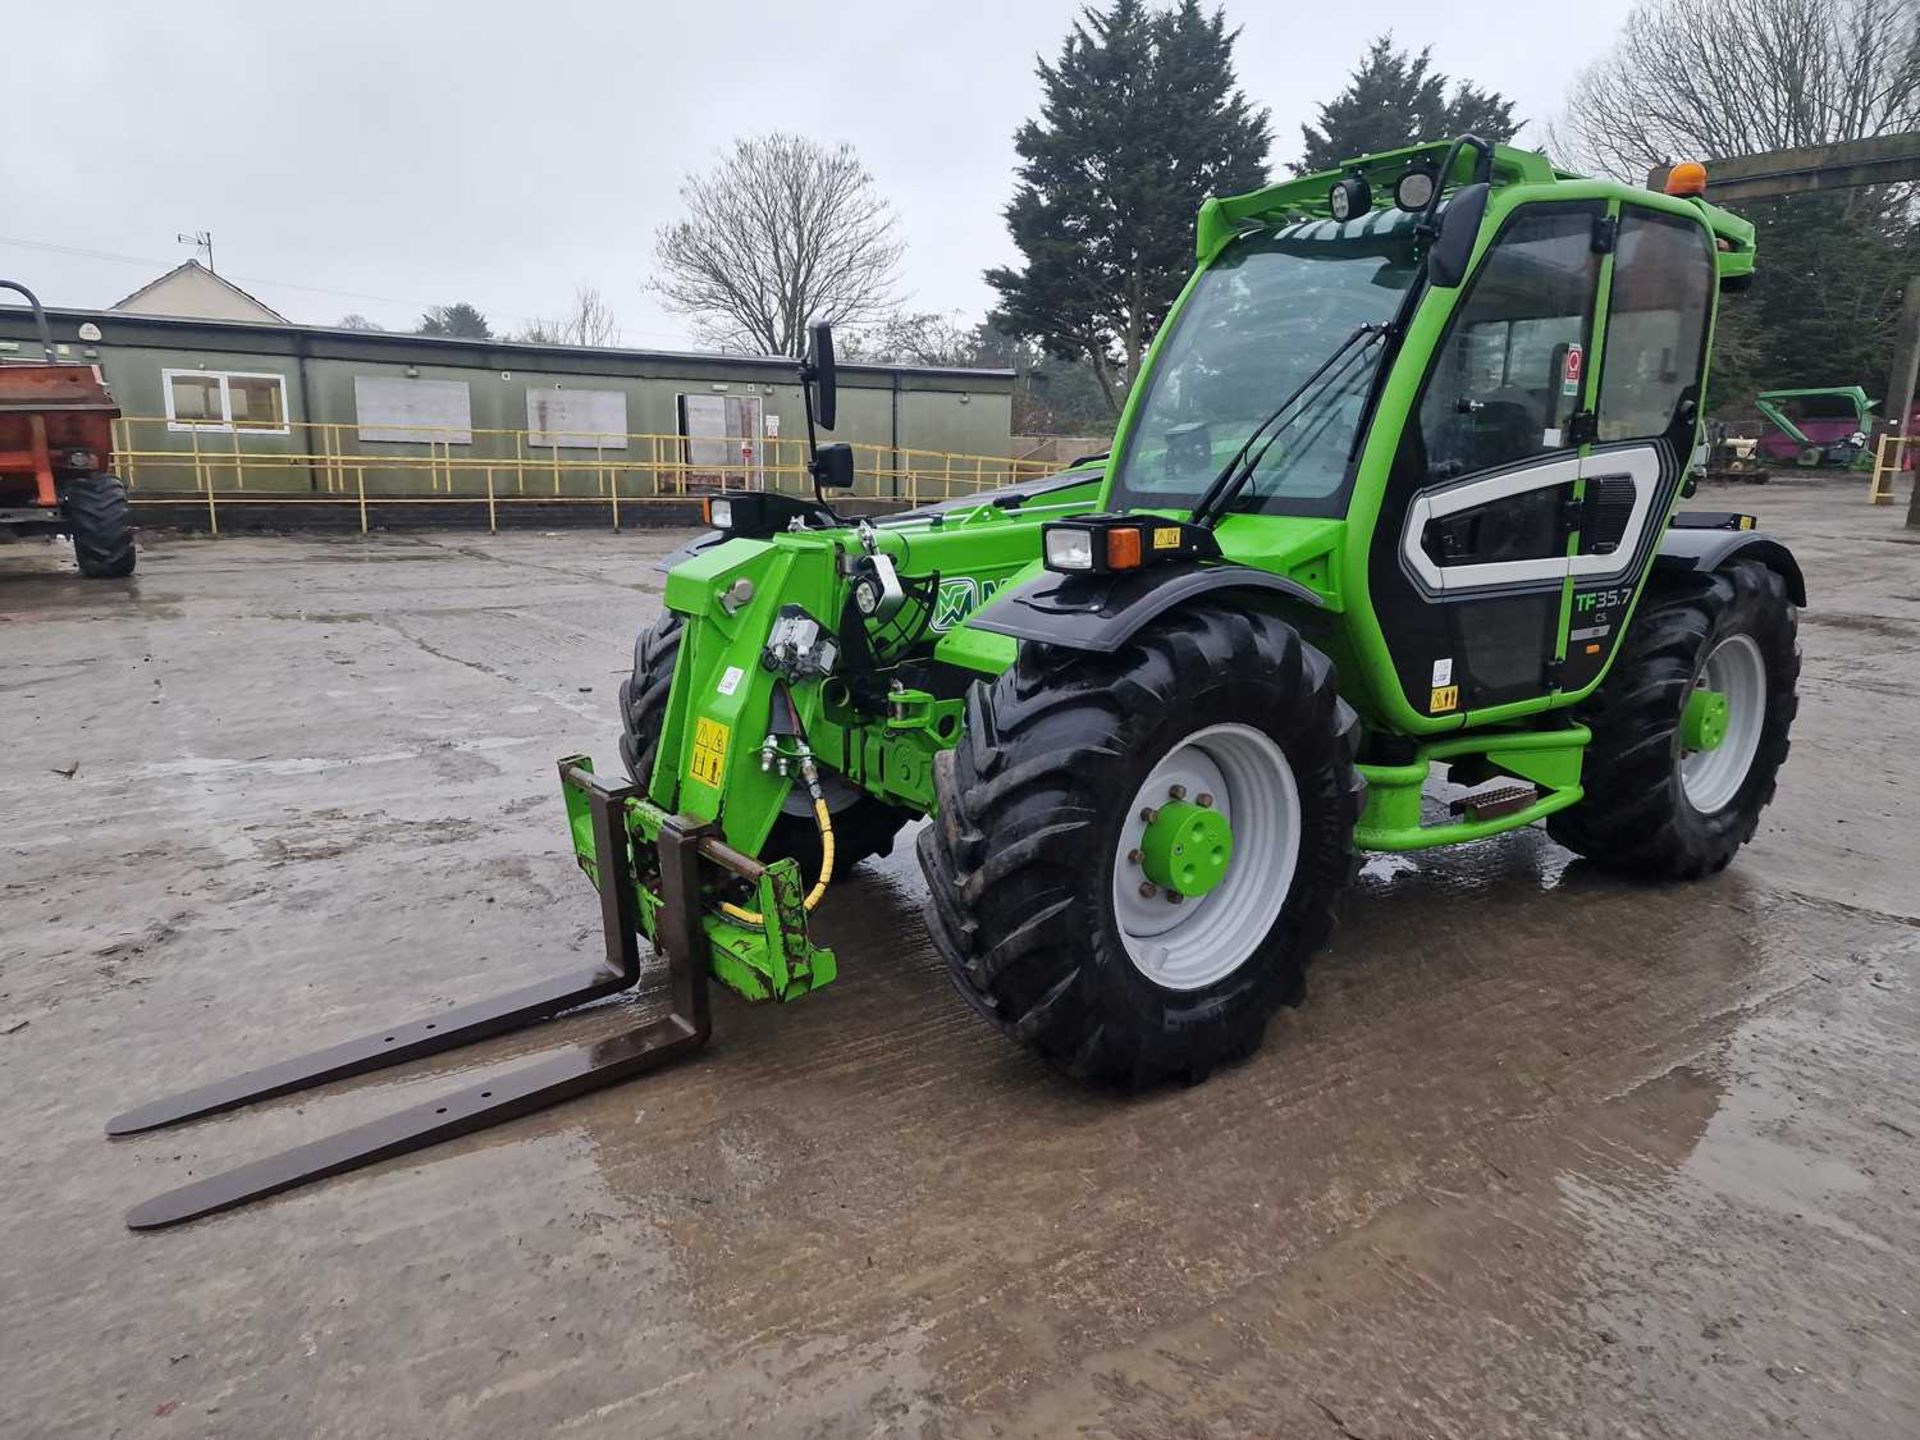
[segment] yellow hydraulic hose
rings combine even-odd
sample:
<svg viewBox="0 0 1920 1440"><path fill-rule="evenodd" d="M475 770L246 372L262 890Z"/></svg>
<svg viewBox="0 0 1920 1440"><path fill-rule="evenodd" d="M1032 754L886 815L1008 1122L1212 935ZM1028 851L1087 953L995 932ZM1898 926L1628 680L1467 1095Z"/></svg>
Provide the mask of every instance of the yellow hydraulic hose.
<svg viewBox="0 0 1920 1440"><path fill-rule="evenodd" d="M822 858L819 876L804 900L804 909L808 912L814 910L828 890L833 873L835 854L835 842L826 801L815 786L813 805L822 845ZM742 923L758 927L764 925L765 917L760 913L723 901L717 908L723 915Z"/></svg>

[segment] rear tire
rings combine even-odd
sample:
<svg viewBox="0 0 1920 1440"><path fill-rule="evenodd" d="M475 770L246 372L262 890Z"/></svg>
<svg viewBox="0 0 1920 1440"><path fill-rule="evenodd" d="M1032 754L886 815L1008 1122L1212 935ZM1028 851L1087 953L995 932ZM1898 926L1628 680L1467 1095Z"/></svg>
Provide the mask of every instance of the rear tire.
<svg viewBox="0 0 1920 1440"><path fill-rule="evenodd" d="M684 631L684 617L669 609L635 640L633 674L620 684L619 699L623 732L618 744L629 777L643 789L650 783L674 670ZM835 838L836 870L843 874L864 859L890 854L897 831L910 819L909 813L858 791L827 773L827 791ZM766 859L795 858L809 880L819 872L821 845L817 824L803 788L796 786L787 811L777 817L760 857Z"/></svg>
<svg viewBox="0 0 1920 1440"><path fill-rule="evenodd" d="M969 693L966 728L957 747L936 759L937 815L917 844L930 889L929 926L959 991L988 1020L1075 1077L1135 1087L1170 1079L1192 1082L1256 1049L1274 1012L1303 998L1305 965L1330 932L1335 900L1357 869L1352 837L1364 794L1353 760L1360 726L1337 692L1332 664L1278 617L1202 605L1158 621L1112 656L1058 651L1028 644L1010 670ZM1151 918L1153 904L1173 904L1135 875L1140 800L1164 789L1165 766L1196 750L1199 769L1211 763L1234 807L1232 855L1219 885ZM1265 898L1231 890L1240 860L1256 855L1266 868L1248 872ZM1262 814L1292 834L1261 836L1249 822Z"/></svg>
<svg viewBox="0 0 1920 1440"><path fill-rule="evenodd" d="M1777 773L1789 750L1789 731L1797 710L1798 650L1796 616L1781 575L1755 561L1738 561L1681 589L1648 595L1605 682L1575 714L1593 731L1581 776L1586 797L1546 821L1552 839L1607 869L1656 878L1693 879L1721 870L1756 831L1761 812L1774 797ZM1690 695L1708 676L1725 677L1731 702L1726 739L1714 750L1686 751L1681 720Z"/></svg>
<svg viewBox="0 0 1920 1440"><path fill-rule="evenodd" d="M130 510L122 481L111 475L90 475L67 480L59 487L64 517L70 531L80 572L88 578L119 578L133 573L137 559Z"/></svg>

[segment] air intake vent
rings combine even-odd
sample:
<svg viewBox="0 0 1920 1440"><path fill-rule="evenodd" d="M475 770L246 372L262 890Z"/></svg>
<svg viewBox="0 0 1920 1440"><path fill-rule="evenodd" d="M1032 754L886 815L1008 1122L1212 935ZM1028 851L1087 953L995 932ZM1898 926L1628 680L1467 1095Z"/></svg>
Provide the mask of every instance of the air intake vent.
<svg viewBox="0 0 1920 1440"><path fill-rule="evenodd" d="M1636 492L1636 482L1628 475L1587 478L1586 486L1583 549L1587 553L1605 555L1615 551L1624 535L1632 513Z"/></svg>

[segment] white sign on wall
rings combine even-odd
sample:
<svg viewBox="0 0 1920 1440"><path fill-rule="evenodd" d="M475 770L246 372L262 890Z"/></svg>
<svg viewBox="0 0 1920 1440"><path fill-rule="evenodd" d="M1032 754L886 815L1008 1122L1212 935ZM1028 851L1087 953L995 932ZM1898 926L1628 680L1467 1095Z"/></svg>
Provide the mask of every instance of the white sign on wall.
<svg viewBox="0 0 1920 1440"><path fill-rule="evenodd" d="M472 444L470 389L466 382L358 376L354 379L356 416L360 440L425 444L435 442Z"/></svg>
<svg viewBox="0 0 1920 1440"><path fill-rule="evenodd" d="M529 387L526 397L529 444L535 447L602 449L624 449L627 445L627 395L621 391Z"/></svg>

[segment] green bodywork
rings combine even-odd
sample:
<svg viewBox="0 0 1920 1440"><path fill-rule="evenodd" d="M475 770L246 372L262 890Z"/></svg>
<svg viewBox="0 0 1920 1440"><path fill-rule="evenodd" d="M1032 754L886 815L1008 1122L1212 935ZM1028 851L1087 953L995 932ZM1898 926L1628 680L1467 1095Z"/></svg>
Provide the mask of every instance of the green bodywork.
<svg viewBox="0 0 1920 1440"><path fill-rule="evenodd" d="M1829 443L1812 440L1785 408L1794 402L1812 399L1834 399L1844 402L1852 411L1855 430L1863 435L1872 434L1873 411L1879 403L1858 386L1789 389L1760 392L1755 399L1755 408L1793 442L1803 448L1797 462L1809 468L1823 464ZM1863 447L1848 462L1852 469L1871 469L1873 462L1872 453Z"/></svg>
<svg viewBox="0 0 1920 1440"><path fill-rule="evenodd" d="M1409 701L1369 591L1369 557L1392 463L1429 365L1468 286L1425 288L1411 308L1387 374L1377 383L1366 430L1354 443L1343 509L1335 515L1228 512L1214 531L1224 560L1295 581L1315 602L1281 602L1286 615L1337 664L1342 694L1359 713L1369 737L1391 737L1393 762L1361 764L1369 795L1355 843L1366 850L1404 851L1479 839L1532 822L1577 802L1587 731L1564 716L1601 682L1605 666L1586 683L1495 706L1436 714ZM1329 216L1329 183L1357 173L1384 197L1411 164L1439 166L1449 147L1429 144L1204 204L1197 231L1198 267L1145 358L1105 465L1022 501L980 500L875 523L865 541L891 559L911 593L901 645L873 634L882 700L860 696L836 674L788 686L803 732L822 768L857 789L917 815L935 810L934 760L962 738L968 681L994 678L1014 663L1021 642L978 626L1002 594L1039 574L1042 523L1112 508L1117 474L1171 332L1210 270L1228 261L1243 237ZM783 808L796 814L797 782L761 763L778 678L761 663L776 617L796 605L832 635L849 615L850 569L863 553L863 535L850 526L727 540L695 553L668 573L664 604L687 619L648 792L627 802L629 832L642 856L669 814L717 823L728 844L756 856ZM1543 157L1502 146L1494 149L1491 190L1472 253L1475 266L1519 207L1543 201L1598 201L1611 218L1627 203L1701 227L1714 251L1721 285L1752 273L1753 227L1708 204L1556 172ZM709 913L715 976L748 998L791 998L832 978L833 956L808 942L800 896L811 879L788 860L769 867L756 895L724 894L765 917L757 927ZM1168 805L1147 835L1146 874L1196 895L1218 880L1233 842L1219 816ZM1436 762L1483 779L1502 775L1539 788L1537 800L1509 813L1428 821L1421 794ZM583 795L568 795L575 848L590 875L596 866ZM1591 348L1600 355L1614 255L1602 257ZM1615 596L1623 632L1652 567L1647 564ZM1575 580L1566 579L1561 598L1561 647L1575 619ZM1594 406L1601 366L1594 362L1579 379L1584 405ZM641 882L642 926L653 935L658 901ZM1196 868L1178 846L1221 857ZM1443 184L1466 182L1471 155Z"/></svg>

